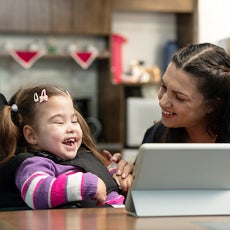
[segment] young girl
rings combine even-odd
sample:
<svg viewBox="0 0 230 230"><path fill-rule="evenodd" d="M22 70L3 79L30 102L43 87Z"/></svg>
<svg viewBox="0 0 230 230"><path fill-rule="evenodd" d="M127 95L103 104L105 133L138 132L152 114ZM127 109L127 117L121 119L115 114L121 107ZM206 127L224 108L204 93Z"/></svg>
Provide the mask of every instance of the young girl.
<svg viewBox="0 0 230 230"><path fill-rule="evenodd" d="M68 93L57 87L48 85L42 85L19 90L12 98L7 106L4 106L0 113L0 139L5 141L0 141L0 153L1 161L0 178L1 184L5 184L5 190L1 187L6 197L8 192L14 192L14 204L20 203L15 187L15 183L24 202L32 209L44 209L56 207L81 200L96 200L97 205L110 204L123 204L124 200L123 196L119 194L119 189L118 185L112 177L116 165L110 164L97 150L95 144L90 135L90 131L86 122L74 106L72 99ZM126 180L130 181L132 176L130 175Z"/></svg>

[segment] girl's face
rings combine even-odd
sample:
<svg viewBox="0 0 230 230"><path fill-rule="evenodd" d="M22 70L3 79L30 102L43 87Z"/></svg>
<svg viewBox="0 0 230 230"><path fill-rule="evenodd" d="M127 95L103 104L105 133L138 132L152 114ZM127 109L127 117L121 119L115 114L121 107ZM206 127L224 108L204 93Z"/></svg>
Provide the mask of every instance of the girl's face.
<svg viewBox="0 0 230 230"><path fill-rule="evenodd" d="M162 79L162 83L158 93L159 103L162 110L162 122L166 127L173 128L183 127L187 129L206 129L206 122L205 120L207 113L211 112L211 110L207 105L204 100L203 95L198 91L197 84L197 79L185 72L180 69L176 68L175 64L170 63Z"/></svg>
<svg viewBox="0 0 230 230"><path fill-rule="evenodd" d="M36 149L48 151L63 159L73 159L76 155L79 148L82 142L82 130L78 121L76 113L74 109L73 104L71 99L68 95L64 96L53 96L48 98L48 101L41 103L37 117L37 130L35 131L36 141Z"/></svg>

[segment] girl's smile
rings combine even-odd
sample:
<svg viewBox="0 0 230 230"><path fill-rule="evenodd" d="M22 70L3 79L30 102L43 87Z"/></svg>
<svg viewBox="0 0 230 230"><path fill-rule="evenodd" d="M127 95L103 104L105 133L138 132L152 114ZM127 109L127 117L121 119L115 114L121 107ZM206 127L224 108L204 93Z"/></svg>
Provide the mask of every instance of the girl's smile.
<svg viewBox="0 0 230 230"><path fill-rule="evenodd" d="M54 154L63 159L73 159L76 155L78 150L81 145L82 141L82 130L79 123L71 98L67 95L61 96L55 96L49 97L48 101L44 102L40 105L39 111L37 115L38 123L39 125L35 131L36 149L41 150L45 150Z"/></svg>

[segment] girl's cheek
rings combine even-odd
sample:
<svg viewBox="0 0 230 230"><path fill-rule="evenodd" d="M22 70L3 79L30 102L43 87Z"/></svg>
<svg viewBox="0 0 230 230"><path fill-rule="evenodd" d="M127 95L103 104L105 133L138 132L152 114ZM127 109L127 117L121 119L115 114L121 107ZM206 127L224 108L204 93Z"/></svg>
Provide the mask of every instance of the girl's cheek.
<svg viewBox="0 0 230 230"><path fill-rule="evenodd" d="M81 136L83 136L83 132L80 126L78 128L78 132L79 136L83 137Z"/></svg>

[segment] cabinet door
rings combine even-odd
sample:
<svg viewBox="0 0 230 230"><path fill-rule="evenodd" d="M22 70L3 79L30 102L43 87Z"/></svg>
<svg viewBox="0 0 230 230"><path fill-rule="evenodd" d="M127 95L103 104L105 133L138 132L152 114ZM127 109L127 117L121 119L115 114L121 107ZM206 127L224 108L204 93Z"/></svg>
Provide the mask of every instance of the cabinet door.
<svg viewBox="0 0 230 230"><path fill-rule="evenodd" d="M28 0L27 3L27 12L28 16L27 20L28 26L28 32L49 32L50 30L50 1L48 0L38 0L40 1L32 0Z"/></svg>
<svg viewBox="0 0 230 230"><path fill-rule="evenodd" d="M73 1L75 0L51 0L51 18L52 16L51 23L51 32L60 33L68 33L72 32L72 28L73 12Z"/></svg>
<svg viewBox="0 0 230 230"><path fill-rule="evenodd" d="M73 31L77 33L88 34L97 35L97 34L101 35L105 35L109 34L110 30L110 0L79 0L77 1L73 1L73 10L74 8L73 17Z"/></svg>
<svg viewBox="0 0 230 230"><path fill-rule="evenodd" d="M171 12L175 13L175 12L179 13L192 12L194 8L195 0L145 0L112 0L112 6L113 10L139 11L152 12L150 11L163 12Z"/></svg>
<svg viewBox="0 0 230 230"><path fill-rule="evenodd" d="M51 32L58 33L73 33L95 35L108 35L110 32L110 0L16 0L0 0L0 31L5 32L16 32L47 33Z"/></svg>
<svg viewBox="0 0 230 230"><path fill-rule="evenodd" d="M32 0L10 0L4 1L6 0L0 0L0 31L7 32L48 32L50 29L50 2L46 0L38 0L40 1Z"/></svg>
<svg viewBox="0 0 230 230"><path fill-rule="evenodd" d="M16 0L18 1L12 0L0 0L0 30L4 32L12 32L16 31L25 32L27 29L27 15L26 8L27 0Z"/></svg>

